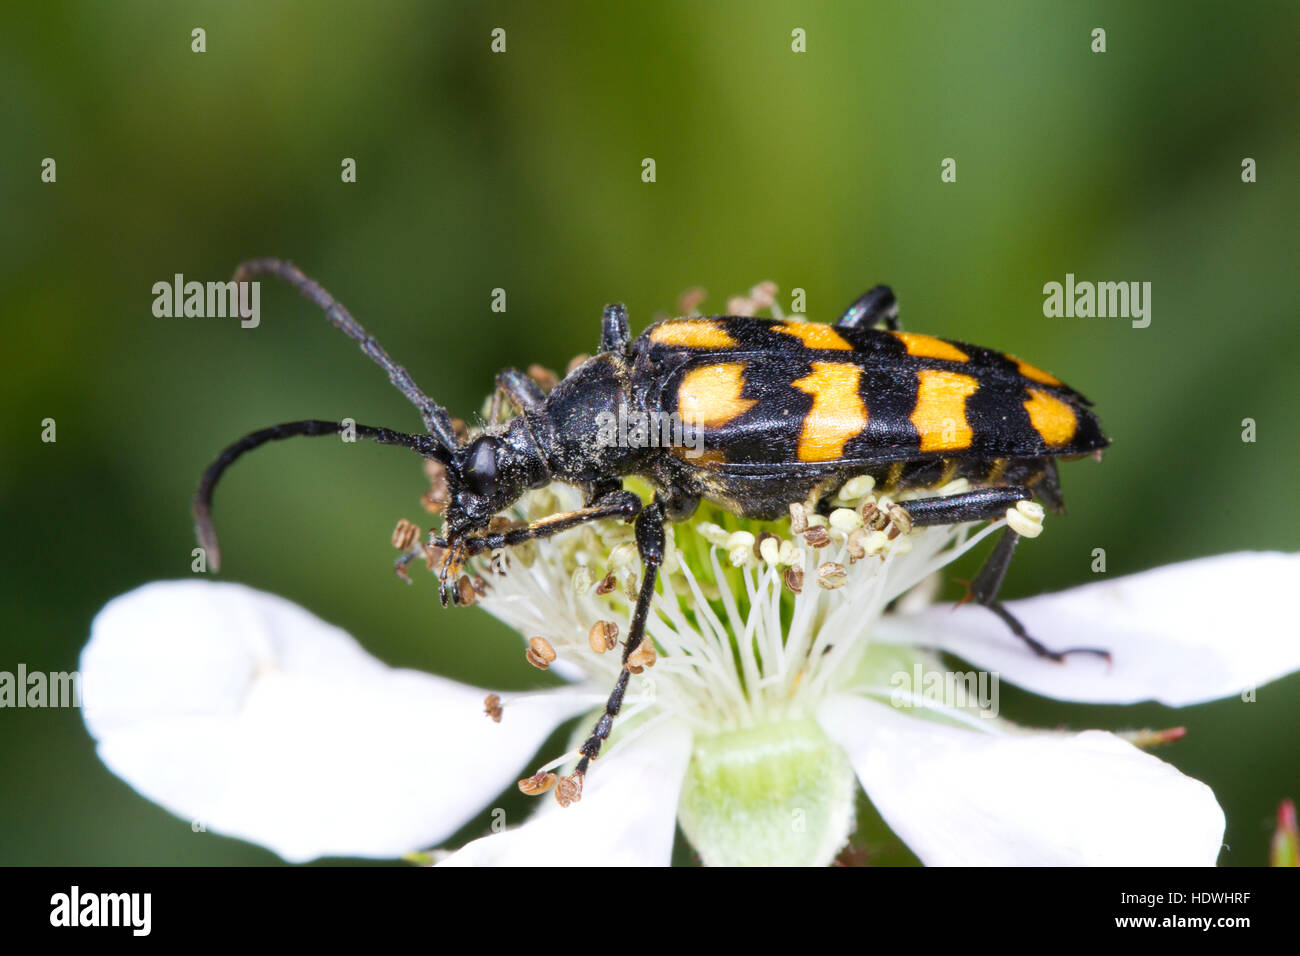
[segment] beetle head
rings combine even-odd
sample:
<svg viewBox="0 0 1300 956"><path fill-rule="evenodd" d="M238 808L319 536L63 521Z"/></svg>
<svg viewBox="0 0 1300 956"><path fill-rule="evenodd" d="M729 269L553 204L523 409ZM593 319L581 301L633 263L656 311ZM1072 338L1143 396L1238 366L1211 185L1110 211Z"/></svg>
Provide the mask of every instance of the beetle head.
<svg viewBox="0 0 1300 956"><path fill-rule="evenodd" d="M539 487L551 479L550 471L532 436L525 419L521 416L512 420L506 428L487 431L452 449L444 462L447 485L446 506L443 535L432 540L435 545L445 550L439 576L445 603L448 596L455 596L454 584L464 560L493 546L484 535L494 516L513 505L528 489Z"/></svg>

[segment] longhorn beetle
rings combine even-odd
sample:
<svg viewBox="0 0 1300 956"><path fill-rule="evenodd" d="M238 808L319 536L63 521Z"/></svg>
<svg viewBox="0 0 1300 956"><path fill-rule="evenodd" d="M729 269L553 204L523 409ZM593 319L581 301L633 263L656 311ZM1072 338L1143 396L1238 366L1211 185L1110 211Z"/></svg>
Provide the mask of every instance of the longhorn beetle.
<svg viewBox="0 0 1300 956"><path fill-rule="evenodd" d="M404 446L445 467L449 493L442 535L429 534L443 554L439 577L442 604L457 600L456 579L465 560L606 518L632 521L643 570L617 682L574 770L579 783L610 733L630 680L627 662L642 641L665 545L664 523L688 518L704 498L746 518L775 519L793 502L826 501L851 477L871 474L884 492L935 487L964 476L973 490L906 501L902 506L914 527L995 519L1022 500L1038 499L1057 512L1063 508L1055 460L1099 455L1109 443L1084 397L1041 369L998 351L899 330L897 302L889 287L879 285L857 299L834 324L734 316L666 319L632 339L624 305L609 305L602 314L599 352L571 371L548 392L514 368L498 373L496 395L509 399L518 414L504 424L490 424L473 440L458 440L449 412L433 401L326 290L287 261L257 258L238 267L236 283L264 273L280 277L323 311L330 322L352 338L421 412L425 435L356 424L355 434L380 443ZM341 433L341 423L309 420L286 423L249 434L223 451L202 477L193 505L199 538L215 571L220 558L210 512L214 487L225 469L241 455L272 440ZM596 439L599 417L620 411L646 416L676 413L702 430L702 453L692 457L683 447L623 447ZM997 614L1037 655L1058 661L1069 653L1109 654L1095 647L1052 651L1031 636L996 597L1019 537L1009 526L970 586L970 596ZM585 494L585 507L504 531L489 527L492 518L530 490L554 481L577 485ZM647 479L656 492L650 505L622 484L627 475Z"/></svg>

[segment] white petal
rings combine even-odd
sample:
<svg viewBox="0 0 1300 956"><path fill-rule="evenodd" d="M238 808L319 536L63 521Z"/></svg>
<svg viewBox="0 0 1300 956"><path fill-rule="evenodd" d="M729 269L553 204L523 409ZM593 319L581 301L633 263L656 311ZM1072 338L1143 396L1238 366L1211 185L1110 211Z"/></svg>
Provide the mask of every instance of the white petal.
<svg viewBox="0 0 1300 956"><path fill-rule="evenodd" d="M867 794L889 825L927 865L1214 865L1226 822L1210 788L1107 732L987 734L929 721L862 698L840 695L829 698L818 711L818 720L829 736L844 747Z"/></svg>
<svg viewBox="0 0 1300 956"><path fill-rule="evenodd" d="M151 583L111 601L97 616L82 660L84 715L104 763L143 795L209 830L261 843L292 862L328 855L391 857L443 841L503 789L558 724L584 707L569 697L543 695L509 707L500 725L483 716L484 690L418 672L393 669L370 657L350 636L286 600L236 584L184 581Z"/></svg>
<svg viewBox="0 0 1300 956"><path fill-rule="evenodd" d="M1061 664L1034 656L995 615L976 606L938 606L920 613L883 619L875 634L880 640L940 647L1021 687L1056 699L1100 703L1131 703L1151 699L1174 707L1195 704L1243 692L1300 669L1300 632L1292 604L1300 577L1300 555L1263 552L1246 552L1190 561L1007 604L1035 638L1054 649L1081 646L1103 647L1112 653L1113 665L1088 655L1071 655Z"/></svg>
<svg viewBox="0 0 1300 956"><path fill-rule="evenodd" d="M537 798L546 802L521 826L475 840L442 862L445 866L668 866L671 858L681 786L690 759L692 736L685 724L674 720L656 727L594 764L587 775L581 801L562 809L550 794Z"/></svg>

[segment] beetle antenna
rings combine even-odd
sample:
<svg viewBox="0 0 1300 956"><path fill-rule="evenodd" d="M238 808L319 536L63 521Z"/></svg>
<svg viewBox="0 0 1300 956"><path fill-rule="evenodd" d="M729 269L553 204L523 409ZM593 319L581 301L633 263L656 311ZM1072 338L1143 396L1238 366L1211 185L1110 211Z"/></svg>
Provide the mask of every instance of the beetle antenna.
<svg viewBox="0 0 1300 956"><path fill-rule="evenodd" d="M425 394L415 383L407 370L395 362L382 347L322 285L307 276L290 261L271 258L260 258L243 262L237 267L234 277L235 283L243 283L260 274L274 275L298 290L307 299L323 311L330 323L359 343L364 354L386 371L392 384L419 409L426 429L449 450L458 446L449 413Z"/></svg>
<svg viewBox="0 0 1300 956"><path fill-rule="evenodd" d="M412 449L424 457L448 465L451 455L434 436L407 434L379 427L318 420L305 420L281 424L250 433L224 449L203 474L193 500L192 510L200 546L205 550L208 562L214 571L220 568L220 549L212 518L212 500L215 486L227 468L243 455L269 442L300 436L312 437L335 434L348 430L354 431L356 435L382 444L397 445Z"/></svg>

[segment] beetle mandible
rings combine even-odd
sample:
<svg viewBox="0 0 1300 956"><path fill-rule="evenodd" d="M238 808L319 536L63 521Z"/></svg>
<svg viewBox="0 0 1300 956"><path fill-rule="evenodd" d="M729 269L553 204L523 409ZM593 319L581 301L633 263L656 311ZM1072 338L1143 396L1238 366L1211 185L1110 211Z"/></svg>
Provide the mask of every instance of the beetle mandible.
<svg viewBox="0 0 1300 956"><path fill-rule="evenodd" d="M748 518L775 519L794 502L825 502L850 478L870 474L884 492L941 487L956 478L968 478L971 491L907 500L898 519L918 527L997 519L1020 502L1038 499L1056 511L1063 507L1055 461L1099 454L1109 443L1084 397L1048 373L1002 352L900 330L895 295L880 285L858 298L834 324L735 316L666 319L633 338L624 306L609 305L602 314L599 352L566 374L549 392L518 370L498 374L496 396L509 400L517 414L504 424L489 423L473 440L458 440L452 420L323 287L285 260L255 259L237 268L236 283L264 273L281 278L324 311L330 322L351 337L420 411L426 432L414 434L355 424L357 436L410 449L444 467L450 492L441 535L430 537L443 556L439 577L442 604L457 600L456 579L467 558L550 536L587 522L614 518L633 522L643 572L622 657L624 664L602 715L581 749L574 777L579 784L609 734L632 676L627 663L642 642L665 545L664 523L689 517L704 498ZM193 506L199 538L215 571L221 561L210 511L215 485L227 467L243 454L272 440L341 433L341 423L307 419L253 432L224 450L203 475ZM1074 652L1109 656L1098 647L1052 651L1030 635L996 597L1020 535L1007 526L970 588L970 596L997 614L1037 654L1057 661ZM493 517L531 490L556 480L581 488L585 507L504 531L489 528ZM599 441L601 418L617 413L653 420L675 414L694 430L694 446ZM649 505L622 484L629 475L646 479L656 491Z"/></svg>

